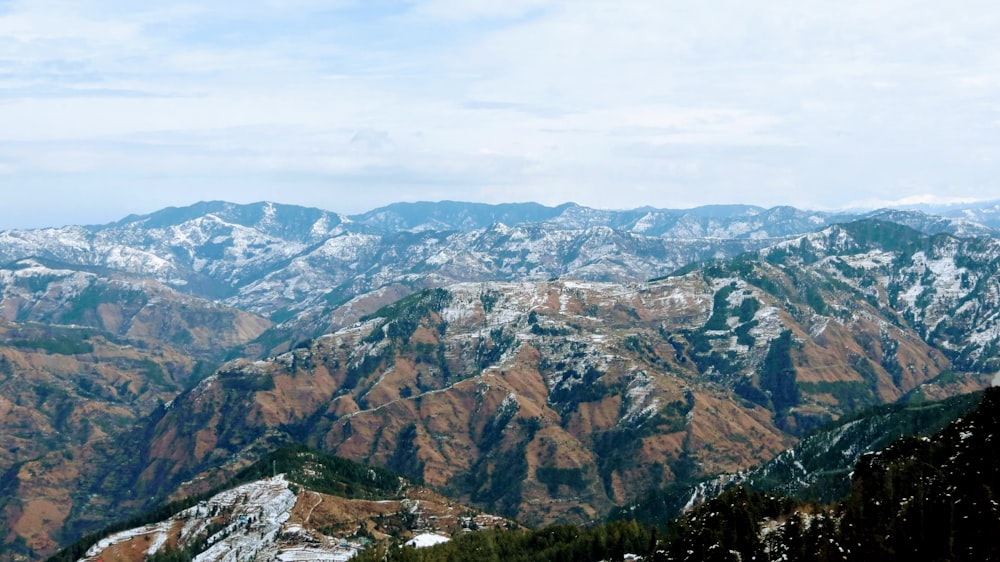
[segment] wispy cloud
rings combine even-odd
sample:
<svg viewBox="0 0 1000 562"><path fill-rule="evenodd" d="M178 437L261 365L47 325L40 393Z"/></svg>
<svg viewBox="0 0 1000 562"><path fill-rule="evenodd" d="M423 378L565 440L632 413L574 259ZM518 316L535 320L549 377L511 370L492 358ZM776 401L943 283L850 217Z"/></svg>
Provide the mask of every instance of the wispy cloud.
<svg viewBox="0 0 1000 562"><path fill-rule="evenodd" d="M597 206L674 206L729 202L837 207L868 199L888 202L926 193L946 198L998 198L1000 73L1000 8L987 1L965 0L947 5L907 0L829 2L778 0L763 6L728 0L691 3L540 0L317 1L252 0L241 4L118 0L20 0L0 4L0 135L1 187L130 186L192 186L170 195L241 200L262 196L356 211L397 198L574 201Z"/></svg>

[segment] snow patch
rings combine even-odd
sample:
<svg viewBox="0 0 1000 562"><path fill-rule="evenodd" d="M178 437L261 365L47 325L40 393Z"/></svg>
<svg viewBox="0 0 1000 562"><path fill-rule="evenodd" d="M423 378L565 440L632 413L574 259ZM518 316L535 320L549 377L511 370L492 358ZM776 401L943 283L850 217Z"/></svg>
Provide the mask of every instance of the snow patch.
<svg viewBox="0 0 1000 562"><path fill-rule="evenodd" d="M444 543L450 542L450 538L441 535L430 533L424 533L416 536L412 539L406 542L406 546L412 546L418 548L425 548Z"/></svg>

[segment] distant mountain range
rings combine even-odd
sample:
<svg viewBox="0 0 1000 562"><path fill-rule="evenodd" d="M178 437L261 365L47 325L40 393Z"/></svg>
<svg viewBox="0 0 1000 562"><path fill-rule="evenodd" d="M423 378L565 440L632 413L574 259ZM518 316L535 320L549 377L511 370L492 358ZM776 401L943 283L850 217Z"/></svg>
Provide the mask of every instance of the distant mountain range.
<svg viewBox="0 0 1000 562"><path fill-rule="evenodd" d="M551 208L532 203L497 205L448 202L395 204L360 215L346 216L315 209L269 203L242 205L208 202L126 218L110 225L0 232L0 263L7 264L0 283L40 283L47 278L58 284L75 272L148 278L184 293L263 316L279 324L242 353L264 355L287 348L295 342L353 322L362 315L415 290L458 282L543 280L561 276L600 281L641 281L669 273L692 262L729 257L834 224L864 218L887 220L930 234L946 233L962 237L994 236L995 230L965 218L946 218L913 211L877 211L861 216L803 211L789 207L713 206L685 210L639 209L628 211L605 211L567 204ZM30 299L13 304L6 295L2 315L9 320L32 318ZM987 208L967 208L969 215L988 217ZM354 298L353 306L331 317L332 312ZM72 291L59 290L63 298L73 299Z"/></svg>

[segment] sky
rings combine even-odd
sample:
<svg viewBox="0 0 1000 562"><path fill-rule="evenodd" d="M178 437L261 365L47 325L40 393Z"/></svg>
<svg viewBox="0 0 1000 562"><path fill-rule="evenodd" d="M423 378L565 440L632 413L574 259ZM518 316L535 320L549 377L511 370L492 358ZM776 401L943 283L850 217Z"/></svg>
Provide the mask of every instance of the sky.
<svg viewBox="0 0 1000 562"><path fill-rule="evenodd" d="M100 223L202 200L277 201L354 214L396 201L449 200L558 204L569 201L600 208L677 207L731 203L823 209L880 206L896 202L948 202L1000 199L1000 4L993 1L637 0L246 0L240 1L0 0L0 229Z"/></svg>

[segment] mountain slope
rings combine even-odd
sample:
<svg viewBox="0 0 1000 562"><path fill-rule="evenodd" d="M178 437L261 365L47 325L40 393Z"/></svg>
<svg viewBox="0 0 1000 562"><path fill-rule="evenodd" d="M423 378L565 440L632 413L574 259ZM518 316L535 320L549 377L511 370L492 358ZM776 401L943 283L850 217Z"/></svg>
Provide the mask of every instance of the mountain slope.
<svg viewBox="0 0 1000 562"><path fill-rule="evenodd" d="M179 292L157 281L106 270L83 268L66 264L47 264L35 259L24 259L0 269L0 319L12 322L28 322L53 325L67 325L91 327L116 337L152 345L163 344L181 346L195 357L220 359L226 350L254 339L270 327L271 322L243 311Z"/></svg>
<svg viewBox="0 0 1000 562"><path fill-rule="evenodd" d="M109 559L134 560L199 556L198 560L315 559L347 560L373 541L402 541L420 533L453 534L479 527L514 527L511 522L454 504L448 499L385 470L368 467L298 447L278 451L242 471L219 491L188 498L162 507L135 520L122 523L60 551L51 561Z"/></svg>
<svg viewBox="0 0 1000 562"><path fill-rule="evenodd" d="M828 278L830 283L845 283L853 285L874 303L899 315L893 322L911 326L926 340L944 351L961 369L987 372L997 370L995 341L1000 331L1000 299L996 290L999 282L1000 244L991 239L963 239L945 235L927 236L893 223L869 220L845 224L779 244L763 252L766 260L786 266L814 264L810 271Z"/></svg>
<svg viewBox="0 0 1000 562"><path fill-rule="evenodd" d="M492 205L488 204L447 201L435 202L397 203L361 214L351 216L350 220L364 225L380 232L417 231L470 231L485 228L498 223L509 225L516 225L545 222L561 215L568 209L577 206L569 203L554 207L549 207L534 203L521 203Z"/></svg>
<svg viewBox="0 0 1000 562"><path fill-rule="evenodd" d="M69 267L26 258L0 270L0 450L0 533L6 542L21 539L19 550L51 545L49 530L59 527L82 495L77 486L100 446L214 370L230 348L258 337L271 323L248 313L181 293L157 282L93 268Z"/></svg>
<svg viewBox="0 0 1000 562"><path fill-rule="evenodd" d="M613 519L634 519L649 525L660 525L665 518L676 516L739 485L760 493L774 493L803 502L835 503L846 498L850 491L854 468L862 456L883 450L903 437L924 436L939 432L950 423L974 410L982 400L982 392L958 395L942 401L892 404L870 408L847 416L815 432L769 461L735 474L724 474L696 483L677 483L649 493L636 502L625 506L613 514Z"/></svg>
<svg viewBox="0 0 1000 562"><path fill-rule="evenodd" d="M366 552L362 560L469 560L588 560L715 561L736 562L742 560L794 561L943 560L995 560L1000 552L993 535L1000 521L1000 511L992 499L1000 482L1000 463L992 445L998 430L1000 392L990 388L978 408L931 437L901 439L883 452L867 455L857 464L851 496L845 504L834 506L809 504L773 494L757 492L740 487L729 490L667 524L666 534L625 521L584 530L562 527L484 538L472 535L418 553L395 549L380 557Z"/></svg>
<svg viewBox="0 0 1000 562"><path fill-rule="evenodd" d="M931 437L903 437L883 451L863 456L854 469L851 493L842 505L829 507L803 505L768 494L756 494L739 487L694 509L674 525L677 538L652 560L706 560L715 553L715 559L826 560L943 560L970 561L998 559L1000 548L992 535L1000 525L1000 510L993 499L1000 488L1000 463L993 444L1000 433L1000 394L996 388L988 389L979 407Z"/></svg>
<svg viewBox="0 0 1000 562"><path fill-rule="evenodd" d="M592 519L646 487L692 474L731 471L768 459L792 442L790 433L838 416L862 404L895 399L938 375L949 364L911 332L892 325L865 301L850 301L857 309L849 319L806 317L757 287L736 278L708 279L692 274L642 286L570 282L464 285L416 294L370 319L267 362L242 362L231 365L177 400L151 428L149 456L137 464L146 473L128 485L158 496L164 484L177 483L282 434L346 456L402 470L474 502L534 522ZM913 368L897 379L882 366L881 338L901 341L895 355ZM817 368L845 346L857 355L856 367L839 360L836 370ZM782 361L792 362L791 395L783 393ZM857 394L830 392L840 384ZM826 337L810 337L821 323Z"/></svg>
<svg viewBox="0 0 1000 562"><path fill-rule="evenodd" d="M651 486L744 468L777 454L811 429L865 406L898 400L905 395L937 398L984 387L997 366L997 241L925 235L897 224L870 220L834 226L778 242L754 238L783 221L822 223L793 209L717 208L697 210L691 224L742 239L686 241L643 235L599 221L637 221L643 217L567 206L559 216L575 225L498 223L469 231L380 233L376 227L320 212L263 204L246 206L212 203L97 227L1 233L0 252L34 252L3 267L5 311L14 318L85 325L125 347L155 344L208 361L257 333L268 323L233 307L249 308L282 323L245 348L252 357L296 346L267 360L237 360L161 407L147 395L142 425L14 466L2 483L8 518L17 522L21 507L58 492L59 505L45 504L31 525L5 535L9 542L28 535L40 551L177 493L205 490L278 446L296 441L401 470L471 501L529 522L592 520ZM636 283L698 256L720 258L751 246L762 250L697 266L656 281ZM203 297L211 293L233 306L210 305ZM554 277L568 273L604 282ZM57 401L42 404L55 417ZM41 397L25 393L26 405Z"/></svg>
<svg viewBox="0 0 1000 562"><path fill-rule="evenodd" d="M112 479L95 472L94 493L117 500L86 512L138 509L147 497L162 497L183 484L196 487L200 477L233 470L277 444L298 440L347 457L394 468L448 490L458 497L531 523L591 520L654 485L745 468L772 457L812 428L864 406L892 402L911 392L934 398L987 386L997 351L986 346L967 351L960 347L993 327L991 314L962 316L963 309L993 309L996 243L927 236L891 223L864 221L831 228L686 274L638 285L573 281L466 284L419 292L358 323L317 339L268 361L238 361L230 364L151 418L147 427L131 438L140 454L108 461L116 469ZM919 307L899 295L915 293L916 286L942 288ZM928 322L953 322L970 319L930 342Z"/></svg>

